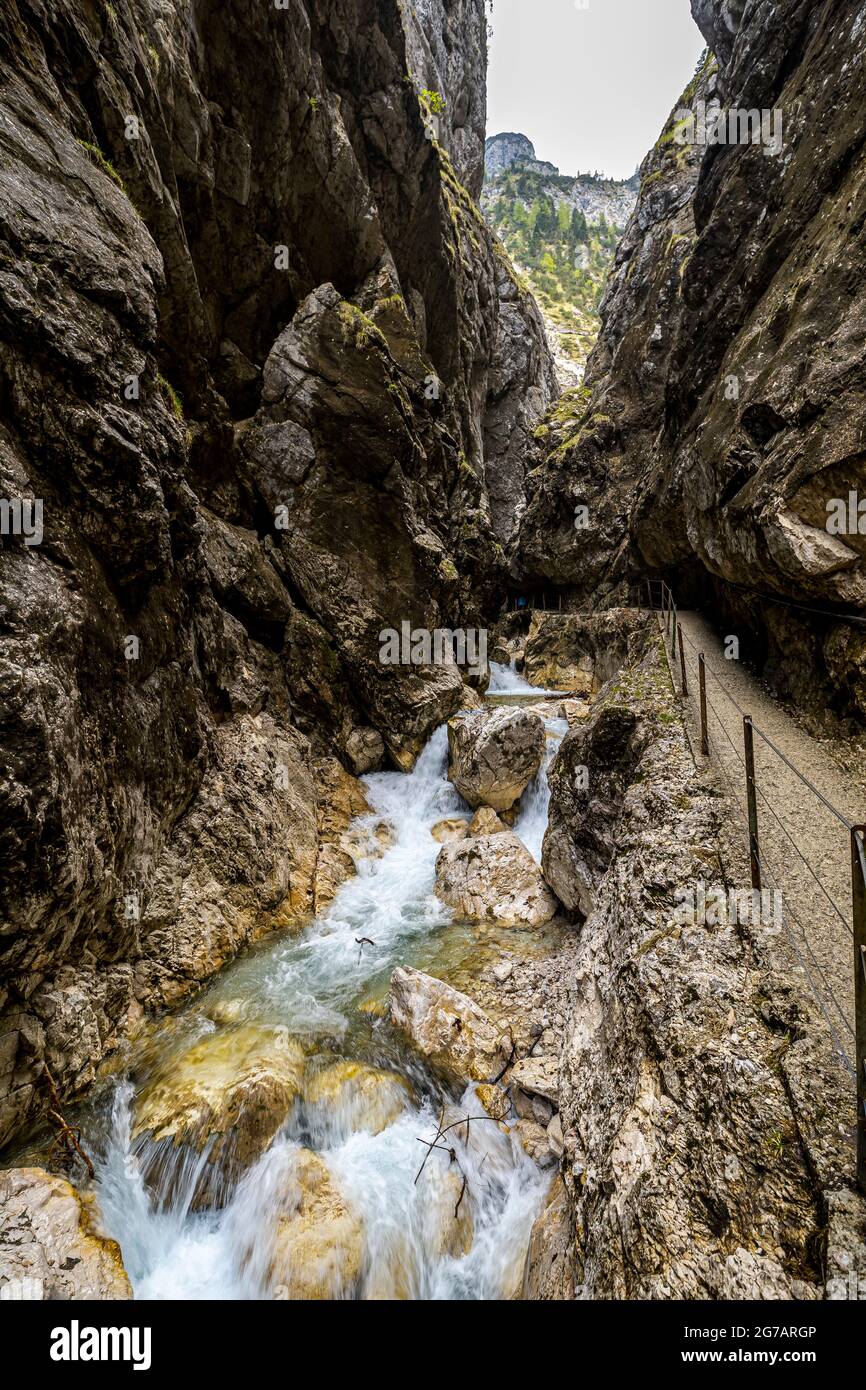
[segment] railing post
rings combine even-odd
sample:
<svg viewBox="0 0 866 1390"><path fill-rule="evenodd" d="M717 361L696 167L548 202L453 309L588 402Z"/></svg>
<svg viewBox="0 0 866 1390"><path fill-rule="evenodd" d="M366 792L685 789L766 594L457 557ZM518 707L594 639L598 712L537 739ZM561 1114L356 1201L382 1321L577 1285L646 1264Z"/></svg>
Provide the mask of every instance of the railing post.
<svg viewBox="0 0 866 1390"><path fill-rule="evenodd" d="M675 661L677 654L677 641L678 623L677 610L675 602L672 597L672 626L671 630L672 644L672 656Z"/></svg>
<svg viewBox="0 0 866 1390"><path fill-rule="evenodd" d="M864 846L865 826L855 826L851 832L851 840L855 989L855 1058L857 1078L857 1140L856 1147L857 1179L861 1190L866 1195L866 876L866 852Z"/></svg>
<svg viewBox="0 0 866 1390"><path fill-rule="evenodd" d="M743 720L749 833L749 843L752 889L761 892L761 872L759 848L757 802L755 772L753 726L751 717L747 715Z"/></svg>
<svg viewBox="0 0 866 1390"><path fill-rule="evenodd" d="M682 695L684 698L688 696L688 687L683 638L682 629L681 625L678 625L679 639L679 648L681 672Z"/></svg>
<svg viewBox="0 0 866 1390"><path fill-rule="evenodd" d="M705 670L705 658L704 653L700 651L699 656L700 719L701 727L701 754L708 758L709 752L707 716L706 677Z"/></svg>

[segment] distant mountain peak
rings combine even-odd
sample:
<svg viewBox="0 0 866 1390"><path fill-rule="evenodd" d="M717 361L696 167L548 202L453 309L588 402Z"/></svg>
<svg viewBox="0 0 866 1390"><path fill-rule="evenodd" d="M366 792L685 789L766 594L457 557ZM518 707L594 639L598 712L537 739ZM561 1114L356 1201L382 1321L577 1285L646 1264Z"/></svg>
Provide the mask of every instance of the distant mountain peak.
<svg viewBox="0 0 866 1390"><path fill-rule="evenodd" d="M504 132L485 140L485 179L480 203L488 221L502 240L517 269L526 277L544 313L561 380L567 385L581 379L583 367L598 332L600 303L619 238L634 210L640 179L616 180L590 173L563 176L555 165L537 159L534 144L521 132Z"/></svg>
<svg viewBox="0 0 866 1390"><path fill-rule="evenodd" d="M557 167L545 161L537 160L534 144L525 134L512 132L504 132L487 138L485 145L485 177L489 180L495 178L507 169L518 163L530 165L540 172L558 175L559 171Z"/></svg>

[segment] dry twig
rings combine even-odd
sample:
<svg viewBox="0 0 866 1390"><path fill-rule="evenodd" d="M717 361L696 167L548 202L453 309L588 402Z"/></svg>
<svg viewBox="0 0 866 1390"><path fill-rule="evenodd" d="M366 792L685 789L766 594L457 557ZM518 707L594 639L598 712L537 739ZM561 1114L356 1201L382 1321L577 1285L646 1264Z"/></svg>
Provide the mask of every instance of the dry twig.
<svg viewBox="0 0 866 1390"><path fill-rule="evenodd" d="M69 1125L62 1112L62 1105L56 1085L47 1063L43 1060L41 1074L45 1080L51 1102L48 1110L48 1114L57 1131L49 1149L48 1158L50 1163L61 1146L65 1148L67 1160L72 1160L76 1153L87 1169L91 1181L95 1176L94 1164L81 1145L81 1133L80 1128Z"/></svg>

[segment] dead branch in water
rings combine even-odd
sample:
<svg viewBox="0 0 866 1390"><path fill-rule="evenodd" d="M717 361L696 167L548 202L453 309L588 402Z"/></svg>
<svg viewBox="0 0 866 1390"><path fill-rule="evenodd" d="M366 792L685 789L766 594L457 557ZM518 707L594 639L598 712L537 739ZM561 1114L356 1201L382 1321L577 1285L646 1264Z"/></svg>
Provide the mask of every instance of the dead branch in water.
<svg viewBox="0 0 866 1390"><path fill-rule="evenodd" d="M449 1157L449 1164L456 1165L462 1180L461 1190L454 1211L454 1218L457 1219L460 1207L469 1185L468 1177L454 1148L439 1142L449 1131L466 1126L466 1143L468 1147L470 1131L469 1127L472 1122L483 1121L499 1123L493 1116L464 1116L446 1126L442 1125L444 1106L437 1124L437 1132L432 1142L417 1136L416 1140L426 1146L428 1151L416 1175L414 1182L416 1186L432 1152L436 1150L446 1153ZM485 1153L482 1165L487 1156Z"/></svg>
<svg viewBox="0 0 866 1390"><path fill-rule="evenodd" d="M509 1057L500 1071L490 1084L494 1085L498 1084L514 1062L517 1050L517 1045L514 1039L513 1030L509 1027L509 1036L511 1043L511 1051Z"/></svg>
<svg viewBox="0 0 866 1390"><path fill-rule="evenodd" d="M43 1060L41 1073L49 1093L50 1103L48 1114L57 1131L48 1151L48 1160L50 1164L55 1154L61 1147L65 1148L68 1162L76 1154L86 1167L91 1181L95 1175L94 1166L90 1158L81 1145L81 1128L70 1126L62 1112L62 1103L54 1079L46 1062Z"/></svg>
<svg viewBox="0 0 866 1390"><path fill-rule="evenodd" d="M359 964L363 954L363 949L365 945L375 946L376 942L371 939L366 937L361 937L359 938L355 938L355 943L359 945Z"/></svg>

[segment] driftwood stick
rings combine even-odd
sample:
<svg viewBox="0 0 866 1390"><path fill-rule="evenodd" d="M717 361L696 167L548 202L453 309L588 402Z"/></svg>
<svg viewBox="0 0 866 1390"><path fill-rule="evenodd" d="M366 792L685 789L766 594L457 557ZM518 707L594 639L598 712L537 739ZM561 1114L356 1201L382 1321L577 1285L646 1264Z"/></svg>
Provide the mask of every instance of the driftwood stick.
<svg viewBox="0 0 866 1390"><path fill-rule="evenodd" d="M81 1128L70 1126L63 1115L61 1102L56 1084L47 1063L43 1060L41 1073L46 1083L50 1099L48 1114L57 1131L49 1150L49 1161L61 1146L65 1147L68 1156L76 1153L87 1169L91 1181L95 1175L94 1166L90 1158L81 1145Z"/></svg>
<svg viewBox="0 0 866 1390"><path fill-rule="evenodd" d="M444 1117L444 1105L440 1112L440 1116L437 1125L437 1131L432 1144L420 1138L419 1142L428 1143L428 1152L415 1178L413 1185L417 1185L425 1167L433 1148L438 1146L438 1142L442 1133L442 1121Z"/></svg>

